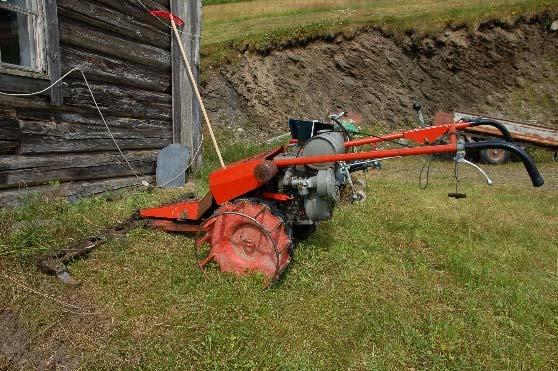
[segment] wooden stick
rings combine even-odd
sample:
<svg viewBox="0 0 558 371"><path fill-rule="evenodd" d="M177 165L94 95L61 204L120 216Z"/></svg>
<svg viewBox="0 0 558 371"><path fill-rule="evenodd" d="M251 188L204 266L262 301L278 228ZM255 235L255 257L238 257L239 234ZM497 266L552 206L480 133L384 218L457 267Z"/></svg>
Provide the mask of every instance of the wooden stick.
<svg viewBox="0 0 558 371"><path fill-rule="evenodd" d="M171 22L181 53L181 54L186 65L189 77L194 90L201 107L205 121L207 125L211 138L220 162L222 169L226 167L218 144L214 134L213 129L211 124L207 113L200 93L195 80L192 69L190 64L177 28L175 20L171 16Z"/></svg>

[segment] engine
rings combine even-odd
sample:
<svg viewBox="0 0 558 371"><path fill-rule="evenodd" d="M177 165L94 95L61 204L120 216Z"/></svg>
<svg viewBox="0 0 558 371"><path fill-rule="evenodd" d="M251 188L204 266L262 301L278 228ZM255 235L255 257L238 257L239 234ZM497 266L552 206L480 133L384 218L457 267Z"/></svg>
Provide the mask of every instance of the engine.
<svg viewBox="0 0 558 371"><path fill-rule="evenodd" d="M292 194L294 202L284 212L288 217L292 224L312 224L330 219L336 205L340 200L341 191L348 181L349 175L348 168L342 163L331 162L299 166L293 166L285 169L283 173L278 177L278 189L280 193ZM297 143L292 143L287 151L279 156L283 158L304 157L341 154L346 152L344 143L346 136L344 132L334 129L333 125L320 123L320 130L315 130L316 123L313 123L315 134L308 138L294 130L293 136L297 139Z"/></svg>

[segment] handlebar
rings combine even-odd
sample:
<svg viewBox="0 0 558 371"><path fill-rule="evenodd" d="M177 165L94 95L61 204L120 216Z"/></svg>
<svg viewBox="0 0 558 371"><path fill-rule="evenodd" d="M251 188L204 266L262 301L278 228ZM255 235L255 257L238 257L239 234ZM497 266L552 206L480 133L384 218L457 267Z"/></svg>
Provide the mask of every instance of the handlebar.
<svg viewBox="0 0 558 371"><path fill-rule="evenodd" d="M499 130L504 138L506 142L513 143L515 143L514 142L511 135L509 131L504 125L499 122L493 120L480 118L478 119L473 119L469 121L470 125L470 127L483 126L491 126Z"/></svg>
<svg viewBox="0 0 558 371"><path fill-rule="evenodd" d="M534 161L524 149L512 143L499 141L485 141L481 142L464 143L464 148L467 153L488 149L502 149L513 153L517 155L523 163L530 177L534 187L540 187L544 184L544 180L538 170Z"/></svg>

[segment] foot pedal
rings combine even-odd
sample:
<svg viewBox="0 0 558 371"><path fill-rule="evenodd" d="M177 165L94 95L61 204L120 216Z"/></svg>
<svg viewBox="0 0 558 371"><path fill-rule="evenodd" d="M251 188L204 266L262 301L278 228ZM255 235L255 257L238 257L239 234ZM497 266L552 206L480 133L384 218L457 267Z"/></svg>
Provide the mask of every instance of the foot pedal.
<svg viewBox="0 0 558 371"><path fill-rule="evenodd" d="M463 193L448 193L448 197L456 199L463 199L467 198L467 194Z"/></svg>

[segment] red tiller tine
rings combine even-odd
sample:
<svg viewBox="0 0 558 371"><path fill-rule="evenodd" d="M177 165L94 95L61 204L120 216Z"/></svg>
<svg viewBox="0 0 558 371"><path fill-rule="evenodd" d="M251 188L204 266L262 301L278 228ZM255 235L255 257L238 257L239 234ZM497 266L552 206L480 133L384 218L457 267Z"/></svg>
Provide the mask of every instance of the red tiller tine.
<svg viewBox="0 0 558 371"><path fill-rule="evenodd" d="M208 257L202 260L198 261L198 267L203 271L206 266L212 261L214 260L214 256L213 255L209 255Z"/></svg>
<svg viewBox="0 0 558 371"><path fill-rule="evenodd" d="M170 20L174 20L177 26L182 27L185 25L185 22L180 18L172 13L168 11L158 10L153 10L149 12L152 16L160 18L162 18Z"/></svg>
<svg viewBox="0 0 558 371"><path fill-rule="evenodd" d="M211 240L212 236L209 234L208 234L195 242L198 247L207 242Z"/></svg>

